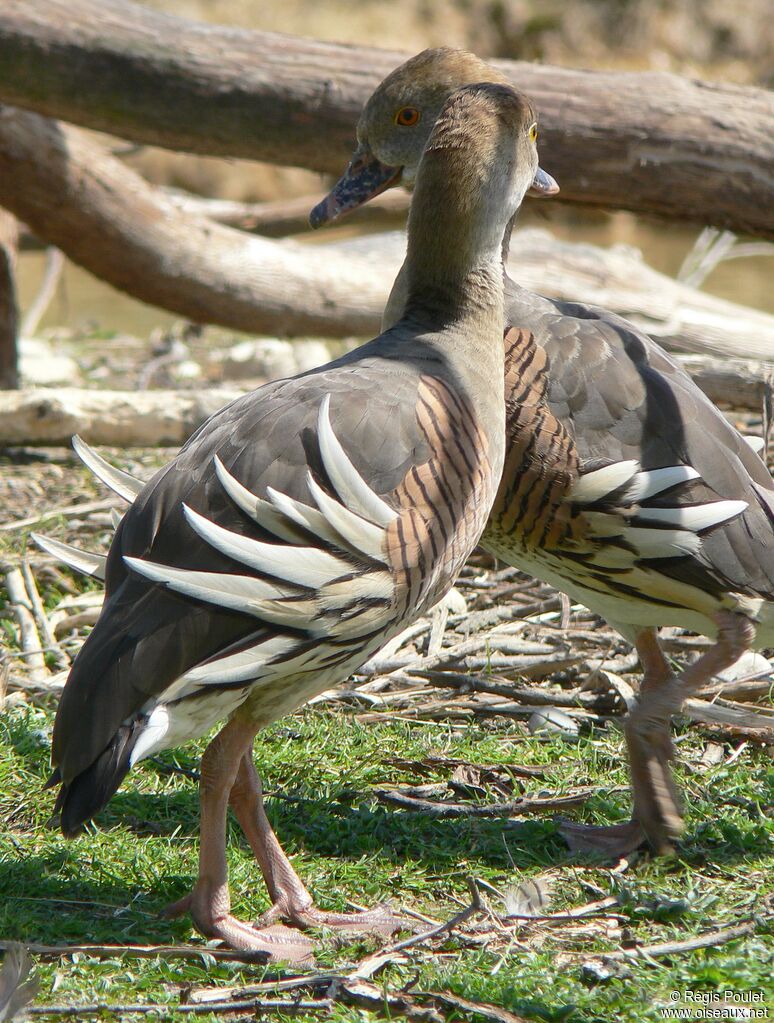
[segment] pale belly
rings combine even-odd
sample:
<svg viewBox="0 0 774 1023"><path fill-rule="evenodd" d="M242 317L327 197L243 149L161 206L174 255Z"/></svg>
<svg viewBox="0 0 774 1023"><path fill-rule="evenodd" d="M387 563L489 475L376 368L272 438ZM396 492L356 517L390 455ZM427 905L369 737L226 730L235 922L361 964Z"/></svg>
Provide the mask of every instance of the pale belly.
<svg viewBox="0 0 774 1023"><path fill-rule="evenodd" d="M710 614L695 609L667 607L649 600L646 593L631 595L597 589L594 581L590 580L586 585L582 579L568 573L566 569L568 562L561 558L542 551L538 554L518 549L510 543L500 543L495 535L486 534L481 545L499 559L510 565L551 585L565 593L575 602L582 604L617 628L631 643L637 630L643 628L667 626L679 627L714 638L717 633L717 626ZM720 601L715 601L715 610L719 610L724 606ZM701 598L705 605L709 603L707 595L702 593Z"/></svg>

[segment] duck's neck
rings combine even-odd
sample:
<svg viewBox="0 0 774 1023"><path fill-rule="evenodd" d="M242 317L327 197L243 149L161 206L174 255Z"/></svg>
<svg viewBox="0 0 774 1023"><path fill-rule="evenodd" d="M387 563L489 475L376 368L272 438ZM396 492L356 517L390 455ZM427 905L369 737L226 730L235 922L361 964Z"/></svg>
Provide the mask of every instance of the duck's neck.
<svg viewBox="0 0 774 1023"><path fill-rule="evenodd" d="M430 166L425 166L426 155L413 198L409 220L407 256L402 272L403 310L405 315L426 315L447 326L458 320L461 325L490 318L501 326L503 316L502 243L503 230L502 213L491 199L487 189L448 172L436 154L430 154Z"/></svg>
<svg viewBox="0 0 774 1023"><path fill-rule="evenodd" d="M518 215L518 210L510 220L507 225L501 243L501 256L504 269L508 260L513 229L514 229Z"/></svg>

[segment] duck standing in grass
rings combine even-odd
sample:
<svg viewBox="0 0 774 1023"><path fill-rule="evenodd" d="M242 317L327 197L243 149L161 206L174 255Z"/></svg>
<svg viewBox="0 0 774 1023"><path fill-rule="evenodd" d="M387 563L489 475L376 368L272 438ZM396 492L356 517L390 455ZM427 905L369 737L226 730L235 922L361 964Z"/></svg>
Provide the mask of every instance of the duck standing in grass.
<svg viewBox="0 0 774 1023"><path fill-rule="evenodd" d="M502 482L481 544L500 559L551 584L601 615L637 648L643 670L639 702L625 724L634 798L634 825L620 826L621 849L637 844L643 833L657 852L668 853L682 830L681 800L672 776L671 718L688 695L738 659L747 648L774 646L774 485L765 464L672 358L633 325L603 309L546 299L518 286L506 276L506 454ZM344 175L309 217L314 228L323 225L389 187L413 184L422 149L435 117L450 93L471 81L508 82L498 71L467 52L444 48L425 51L394 70L367 101L357 126L358 147ZM674 675L658 641L658 627L680 626L716 639L715 644L678 676ZM393 323L406 305L407 270L404 265L390 296L383 325ZM550 194L550 181L538 177L531 192ZM510 224L502 242L507 255Z"/></svg>
<svg viewBox="0 0 774 1023"><path fill-rule="evenodd" d="M256 731L347 676L448 591L483 530L499 482L504 451L502 235L539 171L532 107L523 95L499 84L464 87L441 106L419 169L409 227L405 311L379 338L318 370L265 385L216 413L138 495L118 528L105 565L106 597L101 615L73 665L57 713L52 744L63 832L72 836L112 797L128 770L143 758L203 734L225 718L229 719L202 756L199 873L193 891L170 911L190 912L200 932L241 949L265 950L275 959L305 959L313 946L299 931L276 924L390 931L399 923L385 907L350 915L317 910L269 826L251 753ZM231 804L266 880L273 906L256 927L230 914L226 856L226 814Z"/></svg>

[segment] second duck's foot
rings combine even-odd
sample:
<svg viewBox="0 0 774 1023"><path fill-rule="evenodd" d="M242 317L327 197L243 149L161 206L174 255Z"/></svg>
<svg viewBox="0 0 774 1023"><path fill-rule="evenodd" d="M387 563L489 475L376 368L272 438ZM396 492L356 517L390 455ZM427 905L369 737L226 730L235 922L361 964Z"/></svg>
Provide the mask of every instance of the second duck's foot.
<svg viewBox="0 0 774 1023"><path fill-rule="evenodd" d="M671 716L679 710L685 693L683 676L675 676L659 642L656 629L641 629L636 638L636 646L643 669L643 676L638 703L625 719L624 726L634 801L633 818L641 827L653 851L658 855L670 855L683 829L682 799L672 774L674 751L671 736Z"/></svg>
<svg viewBox="0 0 774 1023"><path fill-rule="evenodd" d="M209 897L197 887L189 896L165 908L165 916L177 917L189 912L197 929L204 937L219 939L231 948L238 950L265 953L267 963L288 963L312 965L314 961L314 944L307 936L294 929L277 924L263 927L254 926L239 920L228 911L228 906L222 906L217 898Z"/></svg>
<svg viewBox="0 0 774 1023"><path fill-rule="evenodd" d="M646 842L646 838L643 830L638 820L631 820L621 824L606 826L590 825L563 819L559 826L559 831L573 852L598 854L606 859L618 860L629 856Z"/></svg>

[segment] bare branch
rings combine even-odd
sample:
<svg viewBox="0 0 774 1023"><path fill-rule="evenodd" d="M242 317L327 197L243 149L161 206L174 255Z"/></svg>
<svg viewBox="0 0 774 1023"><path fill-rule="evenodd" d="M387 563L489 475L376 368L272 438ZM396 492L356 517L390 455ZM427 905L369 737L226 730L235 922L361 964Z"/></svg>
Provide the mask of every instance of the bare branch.
<svg viewBox="0 0 774 1023"><path fill-rule="evenodd" d="M292 334L304 333L341 336L343 322L356 334L375 332L390 282L380 268L363 266L356 290L352 286L349 260L313 246L304 249L251 236L183 212L159 190L153 188L77 129L23 111L0 108L0 200L35 232L102 279L144 301L178 313L197 322L215 322L246 331Z"/></svg>

